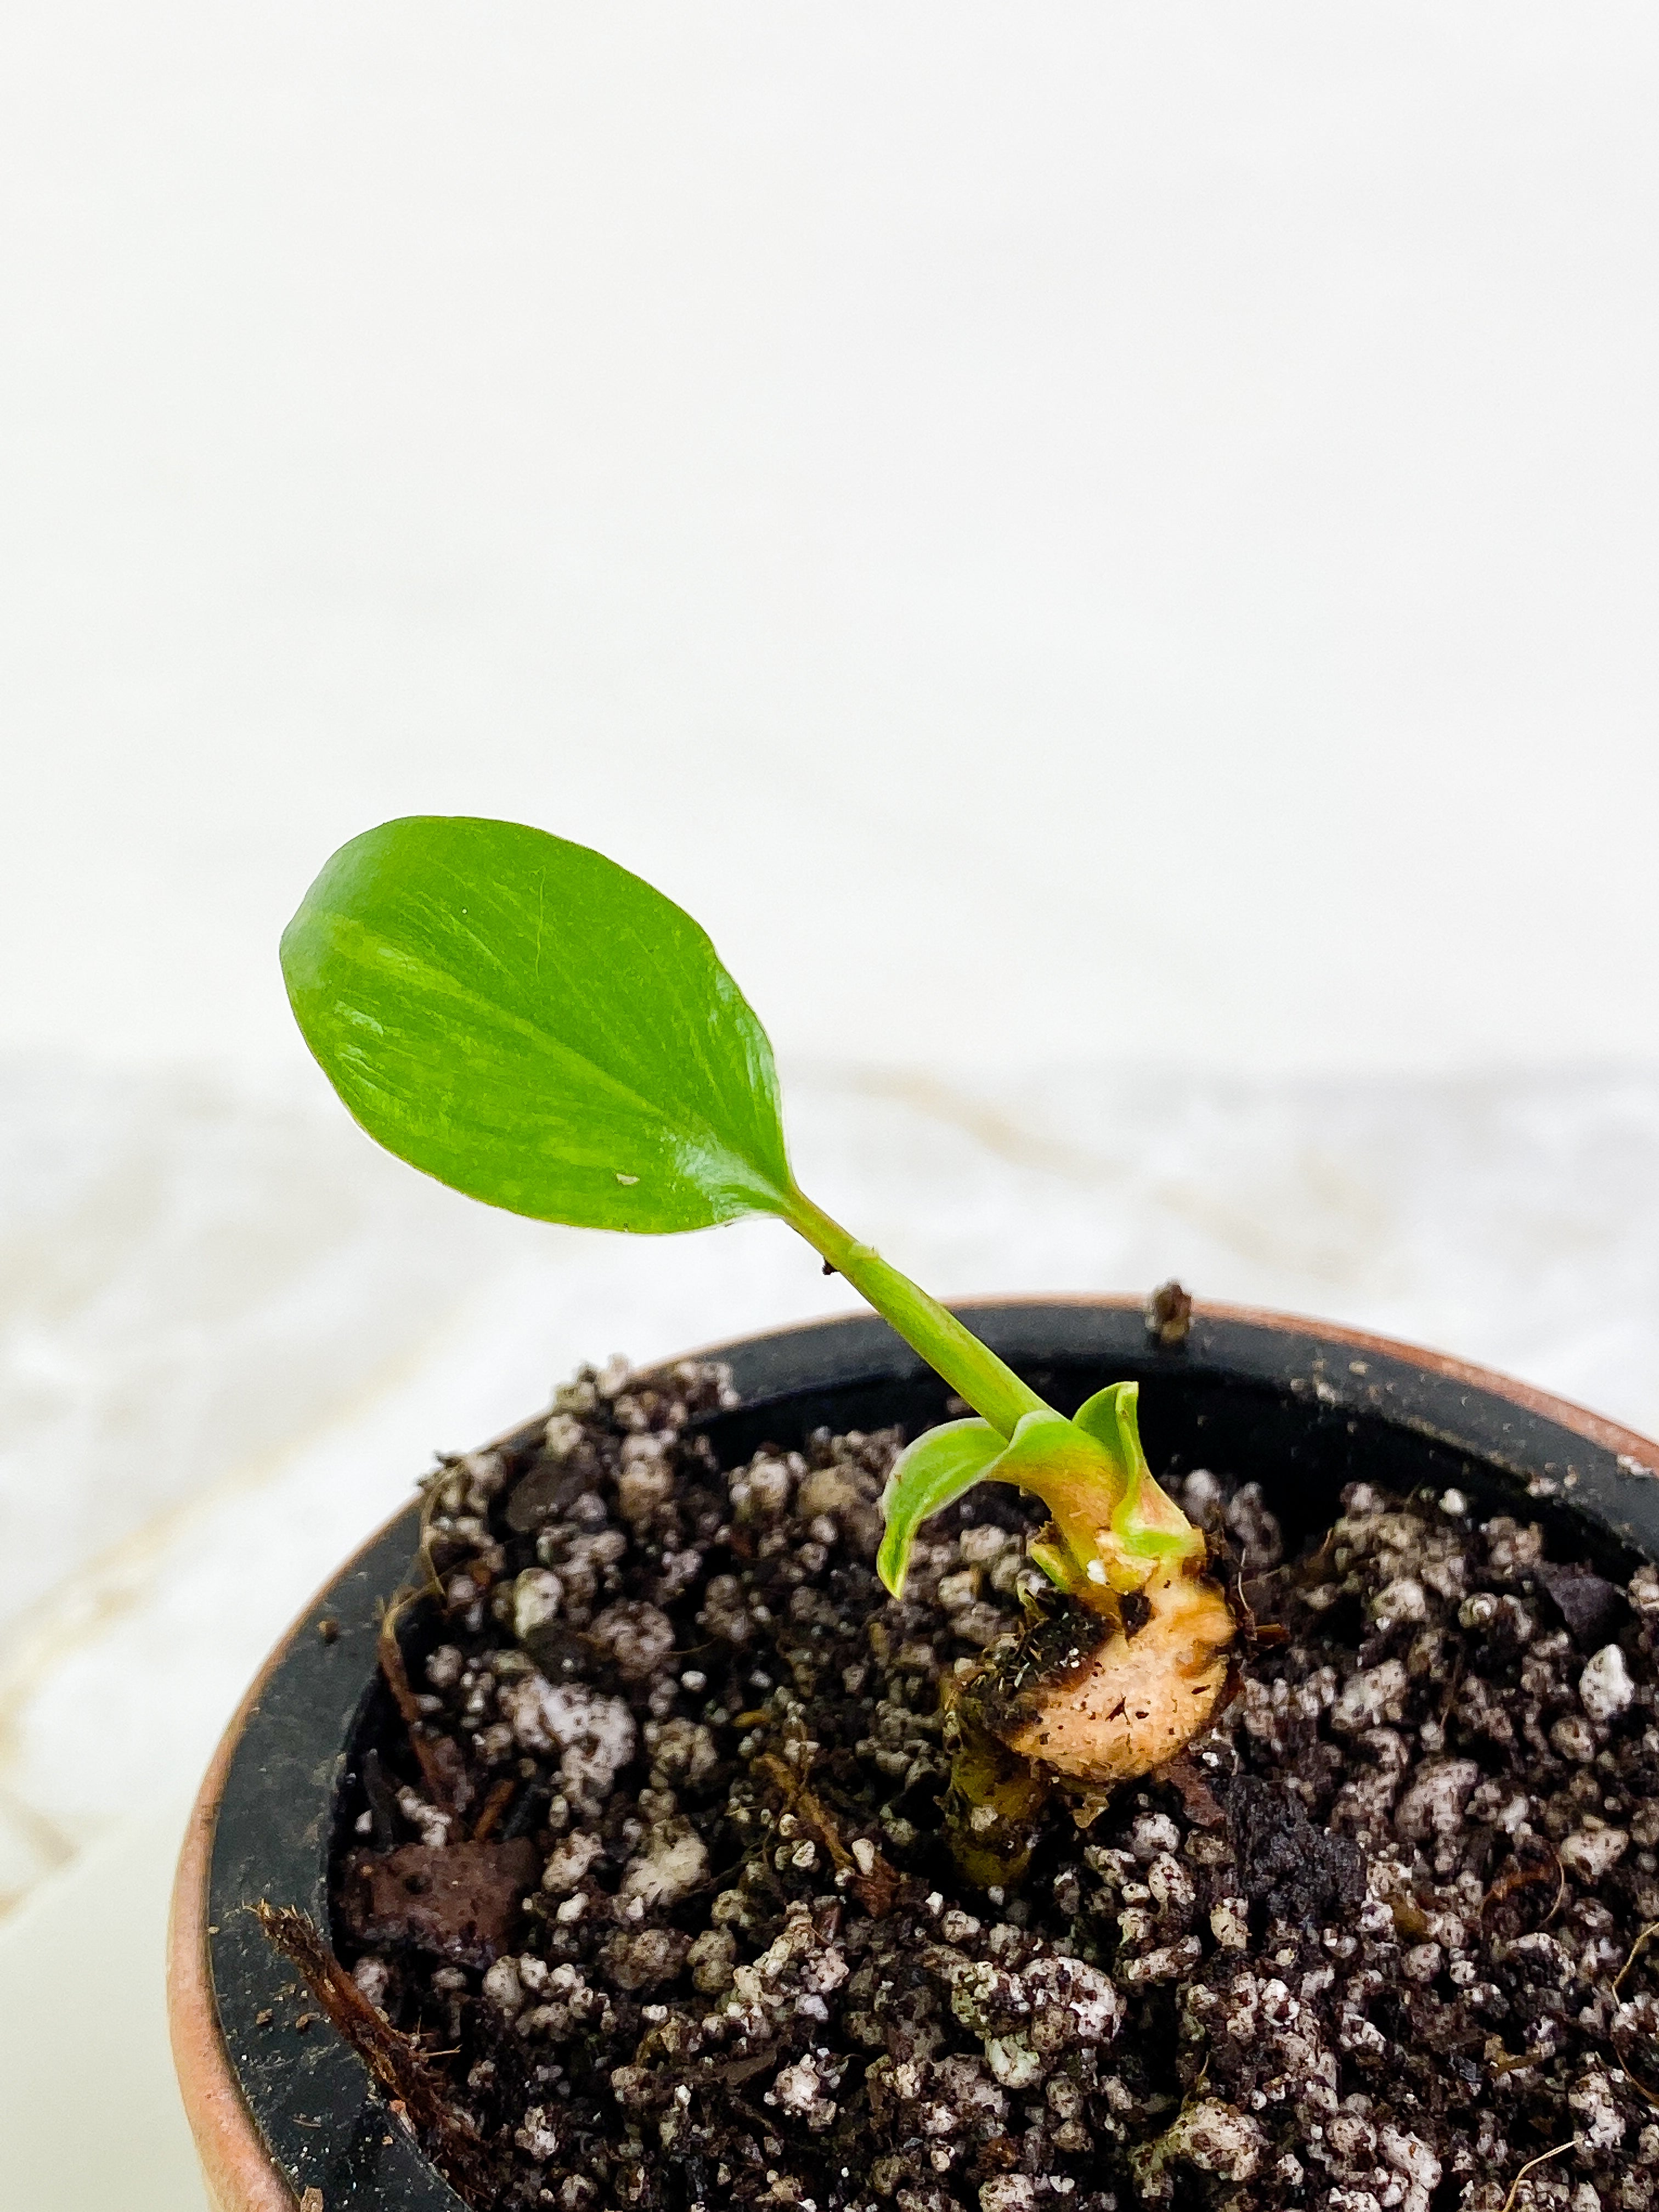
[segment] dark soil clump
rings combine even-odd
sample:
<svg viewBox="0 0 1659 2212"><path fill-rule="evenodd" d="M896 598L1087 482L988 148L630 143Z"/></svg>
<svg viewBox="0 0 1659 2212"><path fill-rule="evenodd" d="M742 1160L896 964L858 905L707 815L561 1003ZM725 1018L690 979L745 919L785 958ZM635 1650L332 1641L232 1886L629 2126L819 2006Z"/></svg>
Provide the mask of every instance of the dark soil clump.
<svg viewBox="0 0 1659 2212"><path fill-rule="evenodd" d="M1238 1696L1187 1756L1079 1829L1059 1799L1018 1892L964 1890L939 1829L946 1766L940 1687L1019 1620L1031 1518L1011 1490L975 1491L921 1534L902 1605L877 1583L878 1500L899 1433L828 1435L723 1472L695 1423L730 1395L712 1364L635 1377L617 1363L566 1387L544 1431L441 1468L428 1493L436 1595L417 1620L407 1684L425 1741L367 1765L335 1887L341 1950L367 2002L447 2081L463 2133L483 2148L464 2185L482 2212L798 2205L822 2212L1132 2212L1141 2204L1346 2212L1502 2212L1523 2166L1516 2205L1652 2212L1659 2197L1659 1945L1641 1939L1659 1916L1659 1572L1645 1566L1625 1585L1547 1555L1539 1529L1504 1516L1479 1522L1456 1492L1408 1504L1353 1486L1318 1548L1289 1565L1256 1486L1191 1474L1182 1502L1232 1553L1255 1616L1286 1632L1246 1658Z"/></svg>

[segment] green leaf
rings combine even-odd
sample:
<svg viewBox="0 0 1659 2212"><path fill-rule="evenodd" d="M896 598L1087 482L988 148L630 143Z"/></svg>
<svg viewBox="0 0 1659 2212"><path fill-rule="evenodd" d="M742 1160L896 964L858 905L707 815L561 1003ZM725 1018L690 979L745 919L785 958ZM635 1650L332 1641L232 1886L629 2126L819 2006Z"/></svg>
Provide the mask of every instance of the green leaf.
<svg viewBox="0 0 1659 2212"><path fill-rule="evenodd" d="M1005 1439L988 1421L969 1418L941 1424L921 1436L900 1455L890 1474L881 1501L886 1527L876 1564L882 1583L896 1598L902 1595L914 1539L921 1524L979 1481L990 1477L1007 1448Z"/></svg>
<svg viewBox="0 0 1659 2212"><path fill-rule="evenodd" d="M754 1212L787 1212L792 1193L771 1049L764 1030L696 921L641 880L592 850L524 825L475 818L415 817L391 822L351 841L326 864L283 935L281 957L291 1003L307 1043L359 1124L397 1156L469 1195L525 1215L571 1224L657 1233L698 1229Z"/></svg>
<svg viewBox="0 0 1659 2212"><path fill-rule="evenodd" d="M1094 1484L1099 1488L1101 1510L1107 1510L1113 1494L1104 1487L1112 1479L1115 1462L1109 1455L1103 1456L1099 1440L1090 1432L1079 1433L1080 1425L1046 1407L1022 1418L1009 1444L1006 1464L998 1471L999 1479L1025 1487L1053 1506L1051 1492L1065 1483Z"/></svg>

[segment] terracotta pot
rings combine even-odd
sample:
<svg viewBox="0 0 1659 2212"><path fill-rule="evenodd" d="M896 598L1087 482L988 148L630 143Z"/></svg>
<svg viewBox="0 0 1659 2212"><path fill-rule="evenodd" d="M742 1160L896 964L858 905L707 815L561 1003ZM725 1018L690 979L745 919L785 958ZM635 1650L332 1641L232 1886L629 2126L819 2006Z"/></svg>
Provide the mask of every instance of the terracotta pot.
<svg viewBox="0 0 1659 2212"><path fill-rule="evenodd" d="M170 2011L174 2055L211 2202L222 2212L337 2212L344 2205L459 2212L461 2201L420 2153L354 2056L319 2017L299 2027L309 2003L266 1945L247 1907L258 1899L299 1905L326 1924L328 1875L342 1785L389 1717L374 1658L378 1606L402 1580L413 1548L416 1508L411 1503L328 1583L272 1655L224 1737L193 1814L175 1885L170 1945ZM1545 1520L1580 1552L1628 1572L1637 1555L1659 1559L1659 1447L1579 1408L1491 1372L1398 1343L1265 1312L1201 1305L1184 1346L1158 1348L1131 1301L1082 1298L998 1303L959 1309L972 1327L1062 1411L1110 1379L1139 1378L1148 1455L1158 1472L1206 1464L1261 1479L1292 1541L1332 1517L1341 1485L1362 1478L1398 1490L1456 1486L1480 1504ZM736 1463L765 1441L792 1447L815 1427L923 1426L945 1416L945 1389L879 1321L855 1316L722 1346L744 1402L705 1424L725 1463Z"/></svg>

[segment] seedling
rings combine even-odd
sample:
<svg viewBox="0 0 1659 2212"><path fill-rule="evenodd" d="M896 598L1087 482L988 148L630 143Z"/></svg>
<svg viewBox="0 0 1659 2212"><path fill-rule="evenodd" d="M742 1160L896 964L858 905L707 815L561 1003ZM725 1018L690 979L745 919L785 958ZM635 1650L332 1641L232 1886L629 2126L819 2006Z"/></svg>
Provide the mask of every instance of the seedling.
<svg viewBox="0 0 1659 2212"><path fill-rule="evenodd" d="M282 958L291 1003L307 1043L359 1124L394 1154L463 1193L518 1213L560 1224L654 1234L701 1229L757 1213L777 1216L807 1240L975 1411L921 1436L898 1459L886 1492L878 1572L897 1596L919 1526L976 1482L1006 1481L1035 1494L1052 1516L1030 1554L1062 1597L1060 1633L996 1654L963 1705L956 1787L982 1830L1030 1807L1048 1772L1096 1791L1161 1765L1205 1723L1221 1698L1236 1623L1206 1565L1206 1541L1152 1478L1139 1443L1134 1383L1103 1389L1068 1419L1048 1406L947 1310L823 1212L797 1185L787 1154L773 1054L765 1031L696 921L658 891L595 852L522 824L422 816L391 822L356 838L330 859L283 937Z"/></svg>

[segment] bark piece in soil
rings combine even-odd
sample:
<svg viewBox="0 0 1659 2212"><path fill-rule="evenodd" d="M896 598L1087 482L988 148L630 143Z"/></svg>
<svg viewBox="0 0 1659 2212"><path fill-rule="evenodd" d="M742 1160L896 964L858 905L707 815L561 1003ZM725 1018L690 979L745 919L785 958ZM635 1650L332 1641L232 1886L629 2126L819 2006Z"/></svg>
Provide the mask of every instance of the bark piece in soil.
<svg viewBox="0 0 1659 2212"><path fill-rule="evenodd" d="M1588 1650L1599 1647L1616 1632L1629 1610L1619 1589L1583 1564L1559 1565L1541 1561L1536 1570L1537 1578L1575 1638Z"/></svg>
<svg viewBox="0 0 1659 2212"><path fill-rule="evenodd" d="M520 1901L538 1876L541 1862L531 1839L522 1837L504 1842L461 1842L446 1845L406 1844L385 1854L356 1853L349 1864L340 1898L347 1923L356 1940L366 1944L409 1943L461 1966L477 1967L490 1966L519 1928Z"/></svg>
<svg viewBox="0 0 1659 2212"><path fill-rule="evenodd" d="M1255 1776L1241 1775L1231 1784L1226 1804L1228 1826L1243 1892L1252 1904L1264 1906L1269 1917L1311 1931L1355 1910L1367 1893L1364 1854L1352 1839L1315 1826L1296 1798Z"/></svg>

